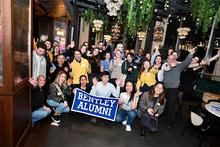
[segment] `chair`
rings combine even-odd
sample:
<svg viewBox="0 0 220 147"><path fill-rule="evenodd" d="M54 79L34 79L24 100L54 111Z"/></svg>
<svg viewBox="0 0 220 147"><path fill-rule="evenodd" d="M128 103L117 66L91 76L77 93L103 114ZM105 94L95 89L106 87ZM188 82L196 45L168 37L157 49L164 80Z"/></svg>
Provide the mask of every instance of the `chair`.
<svg viewBox="0 0 220 147"><path fill-rule="evenodd" d="M200 107L190 106L190 114L189 118L186 121L185 125L181 133L181 137L183 136L186 128L191 128L191 131L195 132L198 135L195 135L199 138L199 142L198 146L201 146L203 141L214 141L218 138L219 134L219 131L215 129L217 129L216 124L212 119L210 114L204 109ZM192 132L191 133L192 135Z"/></svg>

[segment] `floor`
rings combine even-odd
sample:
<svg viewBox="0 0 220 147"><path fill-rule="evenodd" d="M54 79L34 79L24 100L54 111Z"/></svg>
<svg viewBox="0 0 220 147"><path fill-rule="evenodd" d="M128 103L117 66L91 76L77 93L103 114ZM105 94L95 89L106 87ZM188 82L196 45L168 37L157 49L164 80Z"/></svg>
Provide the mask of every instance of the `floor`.
<svg viewBox="0 0 220 147"><path fill-rule="evenodd" d="M79 113L72 113L63 115L60 127L51 126L50 123L51 121L49 117L44 119L40 121L33 127L31 132L24 145L25 146L65 146L88 147L135 147L158 146L198 146L199 141L198 138L194 137L190 131L187 129L182 137L180 135L185 123L187 116L187 108L185 108L185 111L183 115L176 115L176 121L173 127L170 129L167 128L166 118L161 118L159 121L159 132L153 134L147 131L146 132L146 136L144 139L140 137L140 119L137 118L132 125L132 132L126 132L125 127L121 123L117 123L101 119L98 119L97 123L94 125L90 123L90 117ZM207 142L204 142L201 146L214 146ZM189 102L185 102L184 106L188 108Z"/></svg>

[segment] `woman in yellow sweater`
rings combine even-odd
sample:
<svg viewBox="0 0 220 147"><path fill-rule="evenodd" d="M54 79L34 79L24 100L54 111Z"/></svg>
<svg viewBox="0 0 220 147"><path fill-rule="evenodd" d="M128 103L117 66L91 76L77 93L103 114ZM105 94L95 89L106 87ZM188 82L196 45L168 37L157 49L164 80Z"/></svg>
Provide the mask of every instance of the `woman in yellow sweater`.
<svg viewBox="0 0 220 147"><path fill-rule="evenodd" d="M138 75L138 78L136 87L138 91L144 92L149 91L153 88L154 84L156 84L156 75L158 71L159 70L153 67L153 69L150 62L151 61L144 61L142 65L141 69Z"/></svg>

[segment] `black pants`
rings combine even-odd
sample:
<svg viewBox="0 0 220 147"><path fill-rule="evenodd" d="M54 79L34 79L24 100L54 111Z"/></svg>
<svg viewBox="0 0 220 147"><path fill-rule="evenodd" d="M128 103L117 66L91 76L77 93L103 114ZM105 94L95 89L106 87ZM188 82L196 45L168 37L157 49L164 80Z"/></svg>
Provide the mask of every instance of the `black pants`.
<svg viewBox="0 0 220 147"><path fill-rule="evenodd" d="M165 96L166 100L165 113L166 113L168 121L168 123L173 123L175 119L176 105L177 100L178 96L178 88L168 88L167 87Z"/></svg>

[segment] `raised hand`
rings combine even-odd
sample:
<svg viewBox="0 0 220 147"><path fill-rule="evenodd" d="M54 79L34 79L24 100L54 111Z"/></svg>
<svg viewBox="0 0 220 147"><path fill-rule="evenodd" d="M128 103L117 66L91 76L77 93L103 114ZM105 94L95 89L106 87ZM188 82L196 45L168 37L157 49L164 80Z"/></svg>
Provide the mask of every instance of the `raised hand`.
<svg viewBox="0 0 220 147"><path fill-rule="evenodd" d="M193 48L188 50L190 54L194 54L196 52L197 46Z"/></svg>
<svg viewBox="0 0 220 147"><path fill-rule="evenodd" d="M95 76L92 80L93 84L93 86L96 86L98 82L98 80Z"/></svg>
<svg viewBox="0 0 220 147"><path fill-rule="evenodd" d="M121 84L120 79L116 78L118 79L115 80L116 86L120 86L120 82Z"/></svg>
<svg viewBox="0 0 220 147"><path fill-rule="evenodd" d="M34 86L38 85L37 84L37 81L32 78L34 77L30 77L29 79L29 83L33 85Z"/></svg>

